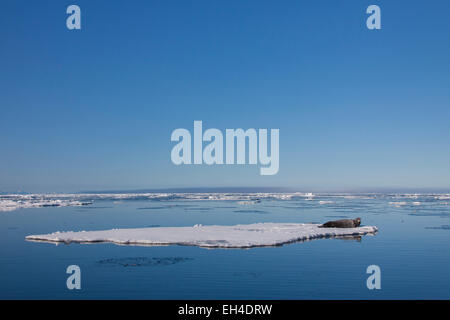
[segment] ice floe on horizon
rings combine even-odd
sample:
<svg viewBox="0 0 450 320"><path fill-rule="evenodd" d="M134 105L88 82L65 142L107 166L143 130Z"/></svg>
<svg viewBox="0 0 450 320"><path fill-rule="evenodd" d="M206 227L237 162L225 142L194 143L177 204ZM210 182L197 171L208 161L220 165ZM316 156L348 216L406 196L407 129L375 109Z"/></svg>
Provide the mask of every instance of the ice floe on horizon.
<svg viewBox="0 0 450 320"><path fill-rule="evenodd" d="M121 194L111 193L100 193L98 194L14 194L0 195L0 211L11 211L23 208L33 208L51 206L78 206L90 204L98 200L111 200L115 202L129 200L142 200L165 201L177 200L196 201L238 201L238 204L254 204L259 203L261 199L288 200L296 198L310 197L310 194L298 193L125 193Z"/></svg>
<svg viewBox="0 0 450 320"><path fill-rule="evenodd" d="M5 199L0 199L0 211L13 211L18 209L29 208L54 207L82 206L92 204L92 202L86 201L85 202L76 200L48 199L44 199L40 200L36 199L32 200L17 200L17 201Z"/></svg>
<svg viewBox="0 0 450 320"><path fill-rule="evenodd" d="M218 193L214 192L210 193L177 193L109 193L87 194L7 194L0 195L0 211L11 211L23 208L34 208L52 206L56 207L71 206L80 206L92 204L95 201L110 200L117 204L124 201L131 200L172 201L234 201L241 205L251 205L256 204L264 200L278 200L282 201L297 200L306 200L320 204L329 204L340 199L351 200L390 199L389 205L400 206L411 204L416 205L423 205L428 201L445 200L450 199L450 194L351 194L343 193L339 194L329 193L303 193L299 192L291 193ZM447 202L441 202L444 206Z"/></svg>

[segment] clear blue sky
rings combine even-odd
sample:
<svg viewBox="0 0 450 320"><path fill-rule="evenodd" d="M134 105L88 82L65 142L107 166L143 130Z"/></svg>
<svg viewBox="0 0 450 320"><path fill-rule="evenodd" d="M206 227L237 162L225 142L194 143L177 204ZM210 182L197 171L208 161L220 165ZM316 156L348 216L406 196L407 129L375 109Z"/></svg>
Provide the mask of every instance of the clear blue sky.
<svg viewBox="0 0 450 320"><path fill-rule="evenodd" d="M217 0L99 1L95 0L45 1L2 0L0 6L0 191L75 191L79 190L215 186L277 186L319 189L347 189L388 187L449 188L450 181L450 1L311 0L307 1ZM177 128L192 128L194 120L202 120L205 128L280 128L280 170L276 176L259 176L259 166L174 166L170 159L170 133ZM382 30L371 31L365 27L366 9L369 4L378 4L382 11ZM66 27L66 7L71 4L80 5L82 12L82 31L69 31Z"/></svg>

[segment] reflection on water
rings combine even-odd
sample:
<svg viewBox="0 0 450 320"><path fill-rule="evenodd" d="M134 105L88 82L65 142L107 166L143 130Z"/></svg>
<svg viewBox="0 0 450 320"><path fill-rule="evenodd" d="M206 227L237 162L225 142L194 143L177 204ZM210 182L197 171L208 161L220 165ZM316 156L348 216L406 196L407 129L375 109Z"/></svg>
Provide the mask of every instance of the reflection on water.
<svg viewBox="0 0 450 320"><path fill-rule="evenodd" d="M426 227L426 229L430 229L445 230L450 230L450 225L442 225L438 227Z"/></svg>
<svg viewBox="0 0 450 320"><path fill-rule="evenodd" d="M351 236L344 236L336 237L337 239L350 241L354 241L361 242L362 238L361 236L355 236L349 235Z"/></svg>
<svg viewBox="0 0 450 320"><path fill-rule="evenodd" d="M165 257L161 258L151 257L129 257L125 258L114 258L104 259L97 262L99 264L104 265L108 265L128 267L138 267L159 266L166 266L189 261L193 260L193 258L179 257Z"/></svg>

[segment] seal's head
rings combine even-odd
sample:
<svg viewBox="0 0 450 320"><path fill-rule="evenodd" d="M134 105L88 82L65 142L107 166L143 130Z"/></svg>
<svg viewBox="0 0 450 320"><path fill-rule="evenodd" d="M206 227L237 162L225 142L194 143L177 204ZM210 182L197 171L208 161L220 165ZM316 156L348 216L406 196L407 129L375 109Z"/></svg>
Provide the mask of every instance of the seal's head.
<svg viewBox="0 0 450 320"><path fill-rule="evenodd" d="M355 227L359 227L361 223L361 218L359 217L355 219L354 220Z"/></svg>

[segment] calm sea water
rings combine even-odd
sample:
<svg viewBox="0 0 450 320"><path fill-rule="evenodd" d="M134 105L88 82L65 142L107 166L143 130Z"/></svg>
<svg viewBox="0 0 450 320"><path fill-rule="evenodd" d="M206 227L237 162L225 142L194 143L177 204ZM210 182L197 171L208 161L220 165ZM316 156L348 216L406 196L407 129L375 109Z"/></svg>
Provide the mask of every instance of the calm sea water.
<svg viewBox="0 0 450 320"><path fill-rule="evenodd" d="M450 299L450 201L434 196L406 196L384 195L352 197L338 197L327 195L309 200L305 198L286 200L263 199L260 203L241 204L236 201L211 201L97 200L89 206L31 208L0 213L0 299L237 299ZM58 231L167 226L190 226L197 224L209 225L213 224L228 225L262 222L319 222L360 216L364 225L377 225L380 231L374 236L365 236L359 240L324 239L272 247L245 249L207 249L183 246L144 247L140 246L120 246L112 244L57 244L27 242L24 236ZM81 267L81 290L68 290L66 286L66 267L73 264ZM366 268L370 265L378 265L381 269L381 290L369 290L366 285L367 275Z"/></svg>

